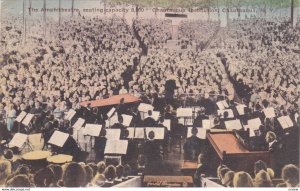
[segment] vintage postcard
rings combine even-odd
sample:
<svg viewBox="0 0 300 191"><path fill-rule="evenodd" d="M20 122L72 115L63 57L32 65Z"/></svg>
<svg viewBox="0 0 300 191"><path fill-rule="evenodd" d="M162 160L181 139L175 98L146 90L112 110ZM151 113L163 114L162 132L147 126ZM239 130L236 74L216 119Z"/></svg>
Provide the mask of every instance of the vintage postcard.
<svg viewBox="0 0 300 191"><path fill-rule="evenodd" d="M65 189L69 187L91 189L101 187L117 188L174 187L230 188L251 187L259 188L272 187L299 187L300 69L300 0L0 0L0 187L7 189L18 187L31 189L44 187Z"/></svg>

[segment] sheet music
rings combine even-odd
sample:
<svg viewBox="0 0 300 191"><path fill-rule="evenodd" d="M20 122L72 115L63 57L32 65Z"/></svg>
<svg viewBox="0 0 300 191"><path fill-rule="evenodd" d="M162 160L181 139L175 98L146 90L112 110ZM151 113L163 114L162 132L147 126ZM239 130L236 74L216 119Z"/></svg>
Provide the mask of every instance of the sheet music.
<svg viewBox="0 0 300 191"><path fill-rule="evenodd" d="M251 137L255 137L256 136L255 131L254 129L250 129L249 132L249 136Z"/></svg>
<svg viewBox="0 0 300 191"><path fill-rule="evenodd" d="M16 119L16 121L20 123L25 117L27 114L26 112L22 111L18 116Z"/></svg>
<svg viewBox="0 0 300 191"><path fill-rule="evenodd" d="M74 129L78 129L82 128L85 122L86 121L82 118L78 118L78 119L74 125L73 126Z"/></svg>
<svg viewBox="0 0 300 191"><path fill-rule="evenodd" d="M29 142L32 144L33 150L42 150L43 145L40 144L42 139L42 133L36 133L34 134L29 134L28 137Z"/></svg>
<svg viewBox="0 0 300 191"><path fill-rule="evenodd" d="M152 118L156 121L160 120L159 119L160 113L159 111L152 111L152 115L151 118ZM148 116L149 117L148 113L145 114L145 120Z"/></svg>
<svg viewBox="0 0 300 191"><path fill-rule="evenodd" d="M193 115L193 108L178 108L176 114L177 112L177 117L192 117Z"/></svg>
<svg viewBox="0 0 300 191"><path fill-rule="evenodd" d="M227 110L228 114L228 118L234 118L234 115L232 109L227 109L223 110L219 110L217 111L219 116L220 114L222 119L223 117L224 119L224 112L226 112Z"/></svg>
<svg viewBox="0 0 300 191"><path fill-rule="evenodd" d="M22 122L23 125L28 126L29 126L30 123L34 116L34 114L32 114L28 113Z"/></svg>
<svg viewBox="0 0 300 191"><path fill-rule="evenodd" d="M84 130L84 134L87 135L97 137L99 136L102 129L102 125L96 124L86 124Z"/></svg>
<svg viewBox="0 0 300 191"><path fill-rule="evenodd" d="M212 119L206 119L202 120L202 125L204 129L211 129L214 125L214 120Z"/></svg>
<svg viewBox="0 0 300 191"><path fill-rule="evenodd" d="M148 112L149 110L153 111L154 107L152 105L143 103L140 103L139 107L138 105L138 111L144 112Z"/></svg>
<svg viewBox="0 0 300 191"><path fill-rule="evenodd" d="M110 127L117 123L119 123L118 116L116 112L109 120L109 123Z"/></svg>
<svg viewBox="0 0 300 191"><path fill-rule="evenodd" d="M164 119L163 124L162 122L163 126L165 126L170 132L171 130L171 120L169 119Z"/></svg>
<svg viewBox="0 0 300 191"><path fill-rule="evenodd" d="M106 129L106 136L107 140L120 140L121 130L122 129Z"/></svg>
<svg viewBox="0 0 300 191"><path fill-rule="evenodd" d="M144 128L140 127L136 127L135 130L135 134L134 138L141 139L145 139L145 133Z"/></svg>
<svg viewBox="0 0 300 191"><path fill-rule="evenodd" d="M226 130L227 129L233 130L234 129L239 130L243 128L241 123L240 120L232 120L228 121L225 121Z"/></svg>
<svg viewBox="0 0 300 191"><path fill-rule="evenodd" d="M106 143L105 149L104 153L107 154L125 154L127 153L128 141L126 140L107 140Z"/></svg>
<svg viewBox="0 0 300 191"><path fill-rule="evenodd" d="M255 130L259 129L259 128L261 125L262 124L260 118L254 118L256 119L252 119L248 120L248 126L246 126L250 129Z"/></svg>
<svg viewBox="0 0 300 191"><path fill-rule="evenodd" d="M63 146L69 137L69 134L58 131L55 131L51 137L48 142L49 143L53 145L55 145L59 147L63 147Z"/></svg>
<svg viewBox="0 0 300 191"><path fill-rule="evenodd" d="M193 125L193 119L191 118L179 118L178 121L180 123L184 125L184 124L187 125Z"/></svg>
<svg viewBox="0 0 300 191"><path fill-rule="evenodd" d="M263 110L264 114L265 114L266 118L273 118L277 115L275 115L275 111L274 108L270 107L271 108L267 108Z"/></svg>
<svg viewBox="0 0 300 191"><path fill-rule="evenodd" d="M238 112L239 115L245 115L245 108L248 106L241 104L239 105L237 105L236 108Z"/></svg>
<svg viewBox="0 0 300 191"><path fill-rule="evenodd" d="M109 120L105 120L105 127L109 127Z"/></svg>
<svg viewBox="0 0 300 191"><path fill-rule="evenodd" d="M108 113L107 112L108 119L111 118L111 117L114 113L116 110L114 107L113 108L112 107Z"/></svg>
<svg viewBox="0 0 300 191"><path fill-rule="evenodd" d="M223 110L229 107L228 103L226 102L228 101L223 100L221 101L220 101L216 103L219 109L222 110Z"/></svg>
<svg viewBox="0 0 300 191"><path fill-rule="evenodd" d="M201 128L197 128L198 132L196 136L201 139L206 139L206 137L207 129ZM187 136L187 137L191 137L192 135L192 128L194 127L188 127Z"/></svg>
<svg viewBox="0 0 300 191"><path fill-rule="evenodd" d="M148 135L150 131L153 131L155 135L154 139L157 140L163 140L164 138L164 128L160 127L146 127L146 135L148 139L149 139Z"/></svg>
<svg viewBox="0 0 300 191"><path fill-rule="evenodd" d="M128 127L127 129L129 133L128 137L129 139L133 139L134 138L135 128L133 127Z"/></svg>
<svg viewBox="0 0 300 191"><path fill-rule="evenodd" d="M294 126L293 122L289 116L284 116L277 118L279 122L283 129L286 129Z"/></svg>
<svg viewBox="0 0 300 191"><path fill-rule="evenodd" d="M122 124L127 127L130 126L131 122L133 118L133 116L129 115L122 114L123 119L123 123Z"/></svg>
<svg viewBox="0 0 300 191"><path fill-rule="evenodd" d="M26 134L16 133L12 139L9 144L9 148L18 147L16 148L21 148L27 140L28 136Z"/></svg>
<svg viewBox="0 0 300 191"><path fill-rule="evenodd" d="M75 116L76 112L75 110L71 109L70 109L65 117L65 119L71 121L74 116Z"/></svg>

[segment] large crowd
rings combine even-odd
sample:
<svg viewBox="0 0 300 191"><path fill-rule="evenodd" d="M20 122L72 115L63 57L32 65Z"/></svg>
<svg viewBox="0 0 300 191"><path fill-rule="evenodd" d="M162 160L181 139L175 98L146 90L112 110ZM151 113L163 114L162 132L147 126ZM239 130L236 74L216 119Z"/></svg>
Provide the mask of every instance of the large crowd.
<svg viewBox="0 0 300 191"><path fill-rule="evenodd" d="M227 91L227 96L229 96L233 99L234 90L231 87L223 65L214 53L204 52L206 53L201 53L191 50L186 52L178 53L178 52L166 49L167 50L155 50L149 51L148 56L142 57L140 66L133 75L132 85L142 84L139 91L143 92L148 91L163 94L165 90L164 88L165 82L169 79L175 80L178 87L176 93L177 95L186 94L204 95L206 93L217 94L221 95L225 91Z"/></svg>
<svg viewBox="0 0 300 191"><path fill-rule="evenodd" d="M176 108L187 106L182 98L192 97L195 101L193 106L201 107L199 112L195 112L192 127L202 127L202 120L212 118L213 122L212 129L226 129L224 122L230 119L226 116L218 116L216 101L227 100L230 109L234 110L234 119L241 119L243 127L247 125L248 120L258 117L262 122L257 140L262 141L268 133L273 135L274 140L285 144L285 148L276 148L276 152L290 154L298 150L297 131L286 132L275 119L282 116L290 116L294 127L299 127L299 84L299 53L295 52L299 46L299 29L293 28L286 22L269 21L255 18L231 22L228 29L219 29L219 23L199 21L181 22L179 29L179 38L186 38L191 42L195 42L200 49L183 51L179 52L165 48L166 42L172 38L172 24L170 20L148 19L138 19L133 22L133 27L129 26L124 18L91 18L78 16L63 23L51 32L51 37L47 40L37 36L41 31L41 21L30 29L33 35L29 35L25 42L19 18L2 19L0 55L0 102L1 140L10 141L15 133L20 131L20 124L14 120L23 111L35 115L30 129L21 128L21 133L42 133L45 145L55 130L73 134L72 123L64 118L66 112L72 109L76 110L75 119L81 118L92 124L102 124L105 128L121 129L121 139L129 140L130 149L123 158L124 163L117 166L106 166L103 161L104 155L105 130L101 131L100 136L95 140L96 160L92 163L71 163L63 166L51 165L32 173L28 166L14 164L11 159L13 154L11 150L4 150L4 158L0 164L2 185L11 186L57 186L74 187L97 186L113 186L116 182L126 180L128 175L137 175L140 171L151 174L161 173L170 169L163 169L163 156L174 139L187 137L184 149L185 155L195 148L194 156L186 156L193 159L204 150L194 146L207 145L193 136L192 141L186 135L186 124L176 118ZM222 185L238 187L242 186L237 179L247 180L247 186L275 186L271 180L275 173L276 177L282 176L286 186L296 186L300 184L290 175L299 176L299 169L295 166L285 164L296 163L295 158L291 157L271 167L275 171L270 174L265 163L262 170L255 173L254 184L251 176L242 172L236 173L225 167L219 168ZM127 93L140 96L142 102L150 104L160 113L160 118L153 119L151 110L141 115L137 104L125 105L121 99L116 108L118 115L116 124L106 125L108 108L101 109L81 106L80 102L108 98L112 96ZM128 127L123 125L123 114L134 116L130 127L164 127L165 136L163 141L157 141L153 131L147 135L149 140L142 144L128 139ZM274 106L276 116L270 119L265 116L263 110ZM245 115L239 115L235 109L238 101L246 106ZM171 80L175 82L174 95L166 96L169 92L166 83ZM171 126L169 130L162 122L167 119L171 119ZM203 45L211 42L210 48L204 49ZM200 156L199 165L203 162ZM23 42L28 48L24 49ZM261 177L265 178L260 184Z"/></svg>
<svg viewBox="0 0 300 191"><path fill-rule="evenodd" d="M34 172L32 172L30 165L23 164L16 166L17 163L12 161L13 154L12 150L5 150L3 158L1 161L1 176L0 174L1 183L0 181L1 186L14 187L110 187L119 183L121 183L130 179L135 175L137 175L143 171L143 166L138 166L143 164L142 158L138 161L136 166L132 167L128 165L119 165L115 166L111 165L106 165L105 161L101 161L97 163L86 163L82 162L78 163L74 162L67 163L63 165L51 164Z"/></svg>
<svg viewBox="0 0 300 191"><path fill-rule="evenodd" d="M136 30L141 41L148 49L160 49L164 48L166 42L172 38L172 24L171 20L167 20L149 19L142 19L140 20L135 20L134 23L134 29Z"/></svg>
<svg viewBox="0 0 300 191"><path fill-rule="evenodd" d="M268 167L266 163L261 160L259 160L254 163L254 172L250 173L244 171L240 171L236 172L232 170L227 166L223 164L217 167L217 182L224 187L233 187L237 188L246 187L299 187L299 169L297 166L290 164L284 166L281 170L281 177L283 181L281 182L276 181L273 169ZM205 176L209 176L210 175L209 171L208 160L206 156L201 153L198 158L198 163L199 167L195 173L194 177L196 184L201 184L201 174Z"/></svg>
<svg viewBox="0 0 300 191"><path fill-rule="evenodd" d="M204 49L209 40L212 39L216 32L218 32L218 28L220 27L220 23L217 21L209 21L209 22L201 20L194 20L192 21L183 21L180 23L179 34L179 39L187 39L191 44L192 42L196 43L196 48L200 50Z"/></svg>

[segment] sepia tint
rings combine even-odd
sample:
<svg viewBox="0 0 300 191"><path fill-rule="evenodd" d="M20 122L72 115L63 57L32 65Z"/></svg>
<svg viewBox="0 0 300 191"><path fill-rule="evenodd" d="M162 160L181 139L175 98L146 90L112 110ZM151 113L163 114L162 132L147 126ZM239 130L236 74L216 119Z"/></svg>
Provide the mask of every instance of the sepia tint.
<svg viewBox="0 0 300 191"><path fill-rule="evenodd" d="M0 69L0 187L83 187L87 188L106 187L260 187L299 187L300 67L300 0L187 0L181 1L159 0L1 0Z"/></svg>

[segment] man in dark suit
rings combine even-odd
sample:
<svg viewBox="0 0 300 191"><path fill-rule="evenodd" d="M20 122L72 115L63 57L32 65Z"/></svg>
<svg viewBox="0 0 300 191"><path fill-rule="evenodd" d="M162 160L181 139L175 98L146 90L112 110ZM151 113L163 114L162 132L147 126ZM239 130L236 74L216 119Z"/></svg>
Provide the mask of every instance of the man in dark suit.
<svg viewBox="0 0 300 191"><path fill-rule="evenodd" d="M145 171L146 174L155 174L159 173L159 170L161 165L162 159L160 153L160 144L154 139L155 135L156 134L152 131L151 130L148 134L148 138L150 138L145 142L144 149L144 155L145 153L147 163Z"/></svg>
<svg viewBox="0 0 300 191"><path fill-rule="evenodd" d="M119 105L117 106L116 110L119 115L126 114L127 114L127 108L125 104L125 100L126 99L122 98L121 97Z"/></svg>
<svg viewBox="0 0 300 191"><path fill-rule="evenodd" d="M271 153L271 168L274 170L275 174L279 175L281 170L283 166L284 158L283 156L285 156L283 152L284 152L283 146L281 142L277 139L277 137L275 133L271 131L268 131L265 138L266 142L266 146L267 148Z"/></svg>
<svg viewBox="0 0 300 191"><path fill-rule="evenodd" d="M192 136L188 138L187 139L184 145L184 156L185 160L196 160L197 156L200 154L201 150L202 141L201 139L197 137L198 129L195 127L193 127L192 130Z"/></svg>
<svg viewBox="0 0 300 191"><path fill-rule="evenodd" d="M174 94L176 88L176 84L175 80L167 80L165 84L165 89L166 93L165 95L167 103L168 104L173 104L173 100Z"/></svg>
<svg viewBox="0 0 300 191"><path fill-rule="evenodd" d="M198 164L197 169L194 175L194 186L197 187L201 187L201 176L205 176L206 177L210 175L211 173L210 174L210 169L206 161L205 155L201 153L200 155L199 153L198 160Z"/></svg>
<svg viewBox="0 0 300 191"><path fill-rule="evenodd" d="M95 157L96 162L102 161L104 158L104 152L106 144L107 138L105 137L106 135L106 130L104 129L102 129L100 133L100 136L99 137L95 137L95 142L94 147L96 156Z"/></svg>
<svg viewBox="0 0 300 191"><path fill-rule="evenodd" d="M204 113L205 111L204 107L203 109L202 107L200 111L198 111L196 119L195 118L193 126L196 127L202 127L202 120L207 119L209 118L207 117L206 117Z"/></svg>
<svg viewBox="0 0 300 191"><path fill-rule="evenodd" d="M152 117L152 112L150 109L148 112L148 117L145 119L144 120L143 125L144 123L144 127L154 127L156 123L154 119Z"/></svg>

